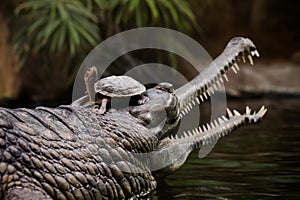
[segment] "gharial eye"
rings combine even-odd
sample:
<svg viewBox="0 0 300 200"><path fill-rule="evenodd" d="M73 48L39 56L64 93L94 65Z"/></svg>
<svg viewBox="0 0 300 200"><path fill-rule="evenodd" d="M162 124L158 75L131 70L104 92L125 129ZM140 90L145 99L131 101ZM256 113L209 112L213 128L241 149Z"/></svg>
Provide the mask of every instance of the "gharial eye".
<svg viewBox="0 0 300 200"><path fill-rule="evenodd" d="M161 83L159 83L155 88L165 91L170 93L174 93L174 89L172 84L171 83L163 82Z"/></svg>

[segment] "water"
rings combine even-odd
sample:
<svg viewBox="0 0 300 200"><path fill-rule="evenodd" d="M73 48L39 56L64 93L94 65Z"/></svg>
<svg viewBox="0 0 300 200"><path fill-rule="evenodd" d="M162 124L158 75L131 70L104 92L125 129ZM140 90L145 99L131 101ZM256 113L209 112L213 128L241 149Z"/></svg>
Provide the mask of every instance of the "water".
<svg viewBox="0 0 300 200"><path fill-rule="evenodd" d="M204 159L199 159L197 152L192 153L183 167L171 175L167 177L165 181L160 184L150 199L259 199L300 199L300 125L299 121L300 111L300 99L285 100L280 98L273 100L239 101L229 102L229 108L237 108L241 111L244 110L245 105L250 105L251 108L258 108L262 105L267 105L268 112L264 119L258 124L239 128L232 134L222 139L217 143L212 151Z"/></svg>

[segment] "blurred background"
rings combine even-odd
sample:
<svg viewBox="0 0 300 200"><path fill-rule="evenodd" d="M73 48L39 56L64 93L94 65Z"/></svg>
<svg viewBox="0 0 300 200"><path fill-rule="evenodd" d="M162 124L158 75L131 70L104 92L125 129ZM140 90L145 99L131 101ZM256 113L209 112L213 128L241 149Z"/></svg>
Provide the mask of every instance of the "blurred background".
<svg viewBox="0 0 300 200"><path fill-rule="evenodd" d="M116 33L137 27L152 26L171 28L185 33L203 45L213 58L219 54L231 38L237 36L244 36L253 39L262 57L255 60L256 64L255 71L248 67L244 67L239 76L232 77L226 87L230 95L236 96L247 95L276 95L280 94L294 96L300 94L300 41L299 37L300 27L299 1L246 0L241 1L233 0L226 1L208 0L144 0L60 0L56 1L46 0L5 0L0 2L0 25L1 29L0 38L0 101L2 106L17 107L23 106L32 107L42 104L55 106L64 103L70 103L73 81L79 67L84 58L97 44ZM189 73L189 67L174 55L163 52L147 52L147 57L143 56L144 62L159 62L167 64L184 73ZM124 73L128 68L125 58L125 63L117 65L111 73Z"/></svg>
<svg viewBox="0 0 300 200"><path fill-rule="evenodd" d="M246 64L240 67L241 71L237 76L231 76L226 84L226 91L230 100L227 106L243 111L246 104L256 110L264 104L268 109L268 113L259 125L243 127L234 134L221 139L208 156L200 160L195 151L184 166L174 174L166 178L153 193L153 199L231 199L299 199L300 170L300 125L299 121L300 111L300 1L296 0L157 0L1 0L0 8L0 106L14 108L18 107L55 106L71 103L73 82L81 63L88 53L100 42L117 33L137 27L154 26L169 28L183 32L197 41L214 57L221 53L228 41L235 36L242 36L252 38L262 57L254 60L255 64L254 68ZM174 55L167 52L146 50L141 52L132 52L112 64L105 75L122 74L131 68L130 61L138 59L138 63L159 62L173 67L187 77L193 77L195 72L188 63ZM209 120L210 107L205 103L200 115Z"/></svg>

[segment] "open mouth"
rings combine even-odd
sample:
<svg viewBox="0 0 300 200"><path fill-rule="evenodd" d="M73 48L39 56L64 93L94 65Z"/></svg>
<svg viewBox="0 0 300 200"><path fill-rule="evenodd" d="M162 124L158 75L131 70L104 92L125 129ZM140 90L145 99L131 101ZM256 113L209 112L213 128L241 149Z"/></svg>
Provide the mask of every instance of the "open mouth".
<svg viewBox="0 0 300 200"><path fill-rule="evenodd" d="M187 84L177 89L175 93L179 100L180 104L180 109L179 118L183 118L186 114L190 112L194 106L200 104L206 100L220 88L222 87L224 80L228 82L228 78L226 74L230 69L236 74L239 72L239 65L241 62L246 63L247 59L251 65L254 65L253 57L259 57L259 54L255 46L251 40L246 38L237 37L232 39L221 54L210 64L206 70ZM227 108L227 115L221 116L217 119L209 123L203 125L191 130L189 130L180 135L170 136L170 138L174 143L178 142L182 143L184 141L192 142L195 148L199 148L201 146L216 142L221 137L229 133L242 124L247 123L254 123L260 120L265 114L267 110L263 105L258 112L252 112L248 105L242 114L235 110L232 111Z"/></svg>

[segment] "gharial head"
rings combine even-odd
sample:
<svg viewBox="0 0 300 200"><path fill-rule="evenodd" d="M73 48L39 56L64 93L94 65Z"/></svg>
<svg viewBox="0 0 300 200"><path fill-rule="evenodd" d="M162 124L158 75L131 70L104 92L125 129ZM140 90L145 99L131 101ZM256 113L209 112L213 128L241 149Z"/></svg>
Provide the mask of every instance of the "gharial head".
<svg viewBox="0 0 300 200"><path fill-rule="evenodd" d="M169 136L173 129L184 115L188 113L197 102L199 104L206 99L220 87L220 82L223 82L223 78L227 80L226 71L232 69L235 73L239 70L237 62L242 61L246 62L246 58L253 64L252 56L259 56L255 46L250 39L240 37L236 37L229 42L222 54L213 61L208 67L205 72L205 78L202 73L188 83L175 90L171 83L160 83L134 98L129 109L130 113L135 117L139 119L161 139ZM262 108L259 114L254 117L247 112L244 116L255 121L262 117L266 110ZM219 125L226 118L224 116L212 125L212 127ZM194 131L194 135L200 132L201 128ZM233 111L236 115L240 115L237 111ZM230 111L228 110L229 117L232 116ZM210 125L208 127L204 127L204 129L208 129Z"/></svg>
<svg viewBox="0 0 300 200"><path fill-rule="evenodd" d="M175 126L176 126L179 120L179 105L178 100L175 94L174 89L172 84L164 82L162 82L153 87L148 89L140 95L132 98L129 109L130 114L142 121L144 125L160 138L165 137L165 133L167 133Z"/></svg>

